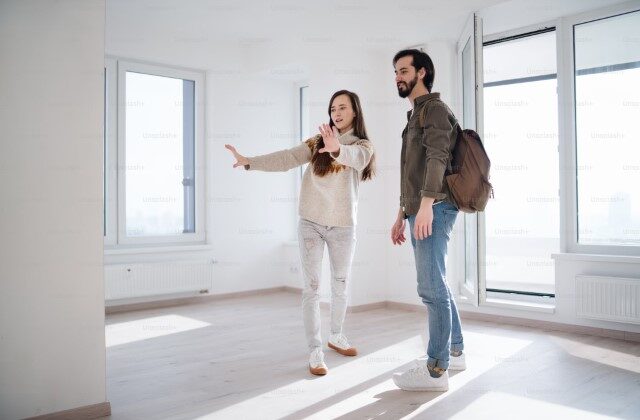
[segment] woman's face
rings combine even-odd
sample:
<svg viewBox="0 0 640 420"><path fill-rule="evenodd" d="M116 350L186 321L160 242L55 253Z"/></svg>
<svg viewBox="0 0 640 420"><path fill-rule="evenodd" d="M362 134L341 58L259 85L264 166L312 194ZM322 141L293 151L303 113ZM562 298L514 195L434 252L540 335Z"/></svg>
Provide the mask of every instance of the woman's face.
<svg viewBox="0 0 640 420"><path fill-rule="evenodd" d="M344 133L352 128L355 117L355 113L352 107L350 99L348 95L344 94L336 97L333 101L330 108L331 120L338 129L340 133Z"/></svg>

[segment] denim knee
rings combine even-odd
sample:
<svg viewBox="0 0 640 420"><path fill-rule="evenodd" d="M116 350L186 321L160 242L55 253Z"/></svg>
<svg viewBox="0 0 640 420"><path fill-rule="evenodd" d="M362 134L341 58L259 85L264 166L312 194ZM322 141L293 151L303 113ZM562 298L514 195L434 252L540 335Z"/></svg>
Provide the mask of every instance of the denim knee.
<svg viewBox="0 0 640 420"><path fill-rule="evenodd" d="M426 303L434 304L439 305L445 305L450 304L450 299L448 291L444 288L439 288L435 290L431 287L418 285L417 291L420 298ZM438 289L443 289L439 291Z"/></svg>

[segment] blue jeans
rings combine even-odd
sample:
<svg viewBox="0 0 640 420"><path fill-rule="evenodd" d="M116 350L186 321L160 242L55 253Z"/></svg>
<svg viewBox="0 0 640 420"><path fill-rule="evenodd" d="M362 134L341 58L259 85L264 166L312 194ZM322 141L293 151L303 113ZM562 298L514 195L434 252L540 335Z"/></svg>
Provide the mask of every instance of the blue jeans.
<svg viewBox="0 0 640 420"><path fill-rule="evenodd" d="M448 369L450 352L457 351L462 351L464 347L458 310L445 278L446 274L445 265L448 243L458 212L457 207L445 201L437 203L433 207L432 234L423 240L416 240L413 234L416 215L409 216L410 234L414 251L417 274L417 291L428 311L429 340L427 350L427 365Z"/></svg>

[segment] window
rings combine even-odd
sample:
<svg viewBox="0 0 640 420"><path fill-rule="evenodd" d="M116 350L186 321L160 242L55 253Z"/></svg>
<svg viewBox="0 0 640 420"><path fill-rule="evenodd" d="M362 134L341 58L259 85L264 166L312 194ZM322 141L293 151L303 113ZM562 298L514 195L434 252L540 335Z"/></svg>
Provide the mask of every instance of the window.
<svg viewBox="0 0 640 420"><path fill-rule="evenodd" d="M105 106L106 135L105 154L107 161L117 169L117 183L105 176L107 195L116 202L116 206L105 206L106 233L105 244L113 245L204 242L204 194L203 148L204 140L202 103L204 78L203 73L130 62L111 60L106 66L117 66L116 76L107 79L106 91L118 96L114 106ZM106 112L116 106L117 119L113 121ZM117 123L117 138L112 139L108 134ZM118 87L109 86L111 80ZM118 223L108 224L115 219Z"/></svg>
<svg viewBox="0 0 640 420"><path fill-rule="evenodd" d="M311 137L311 132L309 118L310 109L309 104L308 92L309 86L299 86L299 125L300 141L305 141ZM307 164L300 166L300 178L306 169Z"/></svg>
<svg viewBox="0 0 640 420"><path fill-rule="evenodd" d="M484 212L477 214L477 236L472 215L465 215L465 276L458 276L459 290L469 303L480 305L513 305L504 299L515 299L517 307L551 312L555 293L555 260L562 252L604 255L640 257L640 135L630 127L640 115L640 15L637 5L628 3L604 8L487 36L479 55L469 42L470 36L482 37L482 20L474 14L458 43L458 83L465 128L478 127L491 161L491 181L495 188L495 195Z"/></svg>
<svg viewBox="0 0 640 420"><path fill-rule="evenodd" d="M574 60L577 199L577 243L583 245L640 246L640 137L636 128L640 107L640 10L620 15L573 25Z"/></svg>
<svg viewBox="0 0 640 420"><path fill-rule="evenodd" d="M484 143L492 162L491 181L496 188L495 196L485 214L486 256L486 288L488 292L514 292L525 294L553 296L555 279L554 265L550 255L560 251L560 225L558 126L556 48L556 32L552 29L511 39L486 43L483 49L484 81Z"/></svg>
<svg viewBox="0 0 640 420"><path fill-rule="evenodd" d="M137 73L127 71L126 76L125 127L126 208L125 215L127 236L154 236L195 232L194 159L194 81Z"/></svg>

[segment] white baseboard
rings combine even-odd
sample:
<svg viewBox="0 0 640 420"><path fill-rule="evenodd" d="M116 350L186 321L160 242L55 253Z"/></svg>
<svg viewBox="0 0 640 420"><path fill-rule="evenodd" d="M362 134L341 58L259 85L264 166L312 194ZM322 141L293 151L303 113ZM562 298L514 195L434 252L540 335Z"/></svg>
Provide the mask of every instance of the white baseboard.
<svg viewBox="0 0 640 420"><path fill-rule="evenodd" d="M546 321L535 320L524 318L465 311L461 310L459 315L463 319L492 322L550 330L613 338L636 342L640 342L640 333L631 332L586 326L582 326ZM107 314L189 304L217 300L260 295L282 292L301 294L302 290L299 288L288 286L213 295L208 295L168 299L137 303L108 305L105 309ZM349 306L347 312L354 313L378 309L393 309L425 313L427 308L423 305L389 301L380 301L361 305ZM329 303L321 302L321 308L327 308Z"/></svg>

